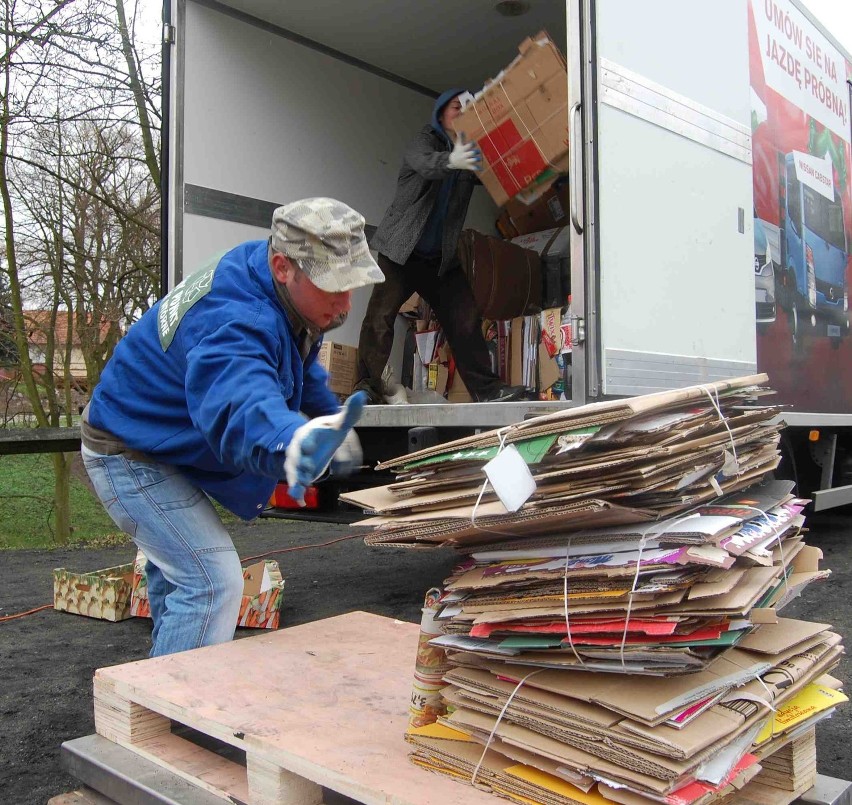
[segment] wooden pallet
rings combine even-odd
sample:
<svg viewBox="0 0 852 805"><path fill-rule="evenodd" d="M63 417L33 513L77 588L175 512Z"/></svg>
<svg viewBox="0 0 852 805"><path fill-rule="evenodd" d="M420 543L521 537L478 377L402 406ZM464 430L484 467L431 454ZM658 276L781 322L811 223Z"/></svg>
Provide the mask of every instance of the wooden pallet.
<svg viewBox="0 0 852 805"><path fill-rule="evenodd" d="M84 788L75 791L55 796L48 801L47 805L115 805L114 801L89 788Z"/></svg>
<svg viewBox="0 0 852 805"><path fill-rule="evenodd" d="M764 783L793 793L798 796L813 787L817 778L817 763L815 731L812 727L808 732L792 741L771 755L760 761L763 770L761 774Z"/></svg>
<svg viewBox="0 0 852 805"><path fill-rule="evenodd" d="M322 786L362 802L386 805L494 805L494 797L438 776L426 775L407 760L408 748L402 737L407 725L413 666L419 633L419 626L363 613L350 614L199 650L97 670L94 683L96 732L227 801L255 805L271 803L313 805L322 802ZM245 765L173 733L172 720L245 752Z"/></svg>
<svg viewBox="0 0 852 805"><path fill-rule="evenodd" d="M96 732L230 803L319 805L325 787L363 803L390 805L495 805L495 797L437 775L427 775L407 760L409 748L402 738L407 724L413 666L419 634L419 626L358 612L195 651L98 670L94 682ZM772 754L761 758L762 772L744 788L720 801L720 805L787 805L814 783L815 745L812 731L789 743L766 747ZM183 736L194 730L204 736L202 743Z"/></svg>

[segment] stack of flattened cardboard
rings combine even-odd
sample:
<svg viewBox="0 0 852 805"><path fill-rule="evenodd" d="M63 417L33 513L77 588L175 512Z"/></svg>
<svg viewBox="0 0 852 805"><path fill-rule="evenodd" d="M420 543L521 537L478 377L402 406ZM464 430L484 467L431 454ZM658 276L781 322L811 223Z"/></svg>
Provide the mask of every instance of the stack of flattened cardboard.
<svg viewBox="0 0 852 805"><path fill-rule="evenodd" d="M412 760L427 768L471 781L477 768L476 782L504 793L508 785L499 776L519 767L527 774L536 774L542 791L523 795L537 802L587 802L589 795L626 805L656 802L684 805L710 802L749 782L761 770L760 761L803 733L845 701L837 680L828 675L842 654L841 640L827 625L777 618L775 622L757 625L733 648L726 649L698 673L667 677L635 676L580 670L553 669L522 657L490 658L475 652L453 652L443 697L450 711L435 726L410 731L406 738L415 748ZM791 802L797 781L781 778L767 782L781 791L772 802ZM480 775L484 768L498 772L496 781Z"/></svg>
<svg viewBox="0 0 852 805"><path fill-rule="evenodd" d="M804 501L793 496L791 483L765 477L777 463L777 410L763 402L766 377L758 376L562 412L388 463L400 472L399 482L360 494L358 503L373 510L371 543L421 546L451 544L464 554L445 587L435 619L444 632L429 643L445 652L448 666L437 723L408 731L413 761L422 767L482 787L519 802L707 805L747 786L770 786L762 801L782 805L793 800L799 781L783 779L772 762L763 783L761 761L811 729L846 699L830 673L843 655L842 639L827 625L782 618L778 612L809 583L828 575L818 567L822 552L802 541ZM510 444L518 454L504 468ZM795 756L807 774L808 758Z"/></svg>
<svg viewBox="0 0 852 805"><path fill-rule="evenodd" d="M368 544L419 546L451 545L460 547L504 541L508 536L549 536L586 527L657 521L755 483L778 464L779 425L775 424L776 408L760 402L768 392L765 374L621 400L609 401L561 411L410 454L379 466L397 471L398 479L394 484L346 494L341 498L376 516L360 523L373 529ZM518 502L517 496L525 487L530 493Z"/></svg>
<svg viewBox="0 0 852 805"><path fill-rule="evenodd" d="M442 695L447 711L430 730L412 730L406 737L415 748L412 760L426 768L476 782L521 802L616 802L625 805L710 803L745 785L770 785L770 803L787 804L803 789L793 774L781 774L770 764L764 777L760 761L809 729L847 699L830 673L843 655L842 639L826 624L780 618L778 611L810 582L828 575L817 567L821 552L801 541L802 502L790 495L788 482L761 483L681 518L654 524L653 538L645 525L585 531L545 548L500 548L472 553L449 578L436 620L445 632L430 643L445 650L449 666ZM516 782L517 772L535 778L539 791Z"/></svg>

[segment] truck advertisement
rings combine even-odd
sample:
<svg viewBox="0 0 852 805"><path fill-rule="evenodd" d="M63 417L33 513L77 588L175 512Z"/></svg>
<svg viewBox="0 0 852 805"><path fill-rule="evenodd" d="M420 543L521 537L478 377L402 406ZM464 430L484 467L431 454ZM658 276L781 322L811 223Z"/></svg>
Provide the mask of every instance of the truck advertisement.
<svg viewBox="0 0 852 805"><path fill-rule="evenodd" d="M849 289L852 260L852 155L850 151L850 84L852 64L809 18L788 0L751 0L749 6L749 46L754 175L754 269L758 367L767 373L782 399L797 411L852 412L852 338L850 334Z"/></svg>

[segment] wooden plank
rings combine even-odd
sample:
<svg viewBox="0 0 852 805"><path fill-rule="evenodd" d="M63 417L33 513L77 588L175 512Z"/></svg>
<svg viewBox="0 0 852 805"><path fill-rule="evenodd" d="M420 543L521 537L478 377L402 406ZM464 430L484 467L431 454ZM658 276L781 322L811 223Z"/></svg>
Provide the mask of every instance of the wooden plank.
<svg viewBox="0 0 852 805"><path fill-rule="evenodd" d="M132 746L151 737L170 733L170 720L116 693L114 684L108 679L100 678L96 675L94 682L94 714L96 730L102 736L122 745Z"/></svg>
<svg viewBox="0 0 852 805"><path fill-rule="evenodd" d="M249 755L247 759L247 769L249 796L248 801L252 803L277 803L281 805L323 805L323 790L321 786L265 760Z"/></svg>
<svg viewBox="0 0 852 805"><path fill-rule="evenodd" d="M369 805L494 805L494 797L465 785L421 771L407 760L408 748L404 738L420 626L359 612L220 645L96 671L96 731L191 779L200 774L194 762L207 768L204 787L256 805L278 801L297 785L291 774L315 785L303 787L300 802L313 803L317 786L323 786ZM179 758L173 740L183 741L162 729L169 718L245 751L249 778L239 793L228 787L242 784L232 766L207 767L210 758Z"/></svg>
<svg viewBox="0 0 852 805"><path fill-rule="evenodd" d="M760 777L762 783L798 794L804 793L815 784L817 776L817 765L815 731L811 729L805 734L795 739L761 761L762 771Z"/></svg>
<svg viewBox="0 0 852 805"><path fill-rule="evenodd" d="M5 429L0 432L0 455L24 454L58 452L78 452L80 448L80 427L75 426L59 428L39 428Z"/></svg>
<svg viewBox="0 0 852 805"><path fill-rule="evenodd" d="M755 779L746 785L743 789L720 800L718 805L789 805L797 798L798 794L762 784L758 775Z"/></svg>
<svg viewBox="0 0 852 805"><path fill-rule="evenodd" d="M85 788L55 796L48 801L47 805L117 805L114 801L89 788Z"/></svg>
<svg viewBox="0 0 852 805"><path fill-rule="evenodd" d="M246 767L173 734L160 734L131 744L123 741L117 742L193 784L229 802L267 802L261 798L254 800L250 796Z"/></svg>

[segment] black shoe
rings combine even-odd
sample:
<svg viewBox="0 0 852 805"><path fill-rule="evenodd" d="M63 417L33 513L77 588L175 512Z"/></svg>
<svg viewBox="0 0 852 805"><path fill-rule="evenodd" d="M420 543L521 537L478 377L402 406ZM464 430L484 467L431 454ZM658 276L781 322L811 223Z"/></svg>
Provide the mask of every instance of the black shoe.
<svg viewBox="0 0 852 805"><path fill-rule="evenodd" d="M385 404L385 401L383 397L373 389L369 382L361 380L353 387L353 393L356 391L362 391L366 393L368 398L366 403L376 405Z"/></svg>
<svg viewBox="0 0 852 805"><path fill-rule="evenodd" d="M497 391L488 396L483 397L478 400L481 402L507 402L525 399L527 394L525 386L501 386Z"/></svg>

